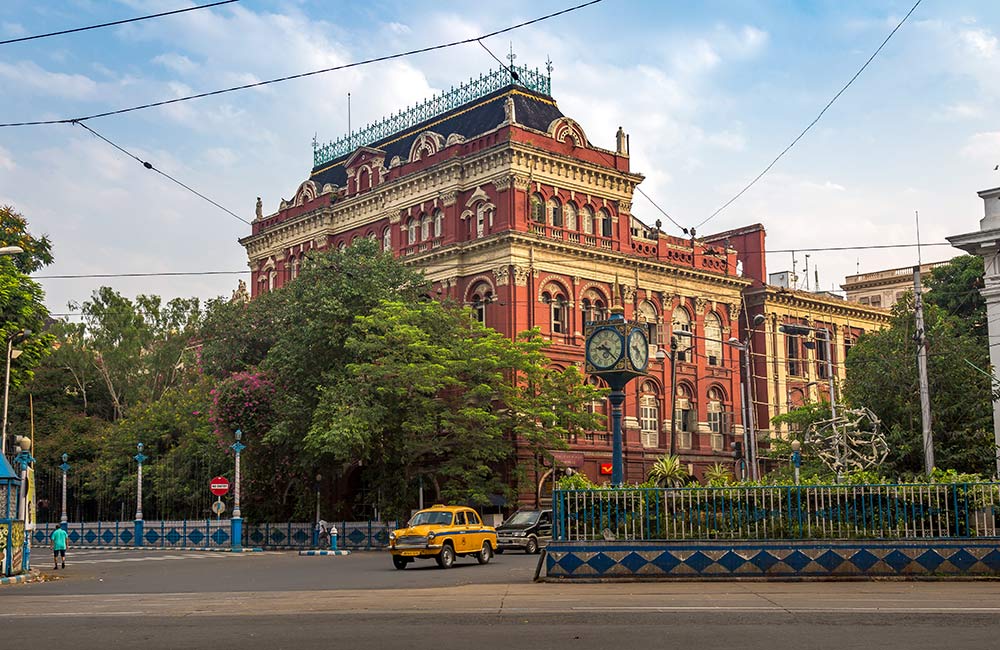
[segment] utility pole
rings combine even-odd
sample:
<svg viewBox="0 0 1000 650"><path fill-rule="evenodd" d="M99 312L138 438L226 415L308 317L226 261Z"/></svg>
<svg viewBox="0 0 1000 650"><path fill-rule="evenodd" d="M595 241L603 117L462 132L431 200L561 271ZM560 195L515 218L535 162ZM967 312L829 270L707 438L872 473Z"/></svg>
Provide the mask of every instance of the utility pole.
<svg viewBox="0 0 1000 650"><path fill-rule="evenodd" d="M927 355L921 284L920 264L913 267L915 313L916 327L915 339L917 343L917 354L922 425L925 471L929 477L932 473L935 465L934 458L932 426L927 369Z"/></svg>

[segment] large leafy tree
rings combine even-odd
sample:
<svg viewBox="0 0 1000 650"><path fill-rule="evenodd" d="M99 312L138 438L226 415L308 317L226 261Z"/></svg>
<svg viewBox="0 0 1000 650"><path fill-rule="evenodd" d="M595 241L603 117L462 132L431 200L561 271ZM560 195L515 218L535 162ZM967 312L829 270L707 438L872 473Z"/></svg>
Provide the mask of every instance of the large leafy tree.
<svg viewBox="0 0 1000 650"><path fill-rule="evenodd" d="M983 340L970 330L967 319L949 313L929 300L924 313L928 352L928 369L936 464L941 468L992 474L994 454L992 441L991 382L989 376L980 370L988 367L988 350ZM895 306L890 327L866 334L852 349L846 361L847 371L844 394L849 404L868 407L882 420L890 450L886 469L897 473L922 471L923 465L920 404L912 295Z"/></svg>
<svg viewBox="0 0 1000 650"><path fill-rule="evenodd" d="M947 313L959 318L963 329L985 342L987 335L986 302L981 293L984 280L984 263L982 257L970 255L964 255L955 258L947 264L932 269L930 276L926 278L925 283L929 290L925 295L925 303L939 307Z"/></svg>
<svg viewBox="0 0 1000 650"><path fill-rule="evenodd" d="M360 460L370 487L380 494L384 511L399 515L414 505L415 479L425 478L441 499L466 503L487 504L490 495L507 493L499 471L514 451L513 435L530 443L540 455L543 448L565 446L564 437L574 430L593 426L595 417L585 407L598 393L580 380L579 372L547 369L548 360L542 353L543 344L535 332L515 342L473 320L468 310L431 301L412 303L386 301L369 315L357 318L356 332L347 339L346 349L356 361L327 377L307 441L318 452L326 452L341 460Z"/></svg>

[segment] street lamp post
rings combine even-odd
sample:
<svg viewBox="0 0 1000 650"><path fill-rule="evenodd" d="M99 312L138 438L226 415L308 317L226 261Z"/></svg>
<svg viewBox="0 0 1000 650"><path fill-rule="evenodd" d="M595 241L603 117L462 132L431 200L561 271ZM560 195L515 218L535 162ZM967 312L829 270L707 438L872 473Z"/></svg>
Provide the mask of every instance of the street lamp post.
<svg viewBox="0 0 1000 650"><path fill-rule="evenodd" d="M143 452L144 444L140 442L136 444L138 453L133 457L137 462L137 480L136 511L134 524L135 546L142 547L144 542L144 525L142 509L142 490L143 480L142 469L143 463L148 457Z"/></svg>
<svg viewBox="0 0 1000 650"><path fill-rule="evenodd" d="M0 432L0 453L6 455L7 427L11 363L12 359L16 359L22 352L14 348L14 343L23 341L31 334L30 330L23 330L12 335L8 340L6 355L6 370L4 390L4 399L2 429Z"/></svg>
<svg viewBox="0 0 1000 650"><path fill-rule="evenodd" d="M318 547L319 543L320 526L321 516L321 485L322 475L318 472L315 477L315 486L316 503L314 527L314 546Z"/></svg>
<svg viewBox="0 0 1000 650"><path fill-rule="evenodd" d="M743 390L744 434L744 448L751 474L751 478L756 481L760 479L760 471L758 459L757 438L754 421L754 410L752 384L753 378L751 352L751 341L755 329L765 321L765 317L757 313L750 324L745 340L741 341L736 338L730 338L727 343L742 353L743 370L741 383Z"/></svg>
<svg viewBox="0 0 1000 650"><path fill-rule="evenodd" d="M242 435L242 431L238 428L235 432L235 441L231 448L235 453L234 505L233 513L231 519L231 551L238 552L242 550L242 520L240 504L241 490L240 459L240 454L246 447L241 441Z"/></svg>
<svg viewBox="0 0 1000 650"><path fill-rule="evenodd" d="M798 440L793 440L791 444L792 454L792 461L794 469L794 479L795 485L800 485L801 451L801 442Z"/></svg>
<svg viewBox="0 0 1000 650"><path fill-rule="evenodd" d="M64 453L62 455L62 464L58 466L62 471L62 496L60 526L64 531L68 530L67 503L67 474L71 466L68 463L68 454Z"/></svg>
<svg viewBox="0 0 1000 650"><path fill-rule="evenodd" d="M781 325L778 330L787 335L807 335L811 332L822 335L825 353L825 363L829 393L831 417L831 425L834 429L836 443L837 469L837 478L839 483L842 479L843 475L845 451L845 442L842 438L842 433L836 422L837 416L836 405L835 380L833 373L831 346L831 332L826 328L820 328L798 325Z"/></svg>

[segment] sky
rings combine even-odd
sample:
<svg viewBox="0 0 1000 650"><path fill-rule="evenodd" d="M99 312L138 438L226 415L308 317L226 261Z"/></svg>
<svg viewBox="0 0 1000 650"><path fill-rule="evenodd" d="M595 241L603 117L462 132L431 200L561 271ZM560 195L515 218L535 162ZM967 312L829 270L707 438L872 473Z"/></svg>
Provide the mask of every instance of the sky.
<svg viewBox="0 0 1000 650"><path fill-rule="evenodd" d="M513 48L517 64L541 67L552 58L552 93L563 113L579 121L593 144L613 150L618 125L630 134L632 169L646 176L641 188L682 226L696 226L732 197L789 144L853 75L912 6L914 0L701 2L604 0L598 4L484 41L499 58ZM701 235L762 222L770 250L916 242L915 212L925 244L977 229L984 205L975 192L1000 185L1000 95L1000 4L992 0L925 0L874 61L803 139L754 187L699 229ZM0 46L0 122L74 117L318 69L488 33L578 3L573 0L520 2L245 0L237 3L98 30ZM313 137L325 143L347 132L347 93L351 93L353 126L370 123L498 65L481 47L473 44L88 122L99 133L249 221L258 195L269 214L310 175ZM0 204L11 204L29 220L31 232L51 237L55 262L37 275L247 271L246 254L238 242L250 226L145 168L77 125L0 128ZM0 40L117 20L201 4L184 0L6 0L0 4ZM208 298L230 294L242 274L183 277L42 279L48 307L55 314L70 314L102 284L124 293ZM915 249L809 253L823 289L838 288L846 275L914 264ZM665 231L679 234L651 203L637 195L632 212L647 224L663 218ZM769 273L791 269L791 254L775 252L766 259ZM923 249L923 261L946 260L960 251L940 246Z"/></svg>

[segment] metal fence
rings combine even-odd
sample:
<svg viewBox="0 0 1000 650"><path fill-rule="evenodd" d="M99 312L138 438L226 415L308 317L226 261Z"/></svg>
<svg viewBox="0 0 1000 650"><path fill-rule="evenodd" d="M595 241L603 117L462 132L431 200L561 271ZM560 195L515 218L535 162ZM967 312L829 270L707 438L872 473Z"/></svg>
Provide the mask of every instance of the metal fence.
<svg viewBox="0 0 1000 650"><path fill-rule="evenodd" d="M232 544L229 519L200 519L202 520L145 521L143 527L143 546L149 548L182 548L187 547L228 548ZM317 547L318 541L314 524L306 522L244 523L242 544L246 547L257 547L267 549L305 549ZM108 522L68 522L67 529L70 546L136 546L134 521ZM388 534L397 527L396 522L364 521L330 522L338 528L338 547L353 549L379 549L388 546ZM34 545L47 545L58 523L39 523L30 536Z"/></svg>
<svg viewBox="0 0 1000 650"><path fill-rule="evenodd" d="M1000 483L980 484L905 484L838 486L787 486L691 488L634 488L556 491L554 500L555 538L561 541L601 540L704 540L727 539L750 540L794 539L903 539L997 537L997 516L1000 511Z"/></svg>

